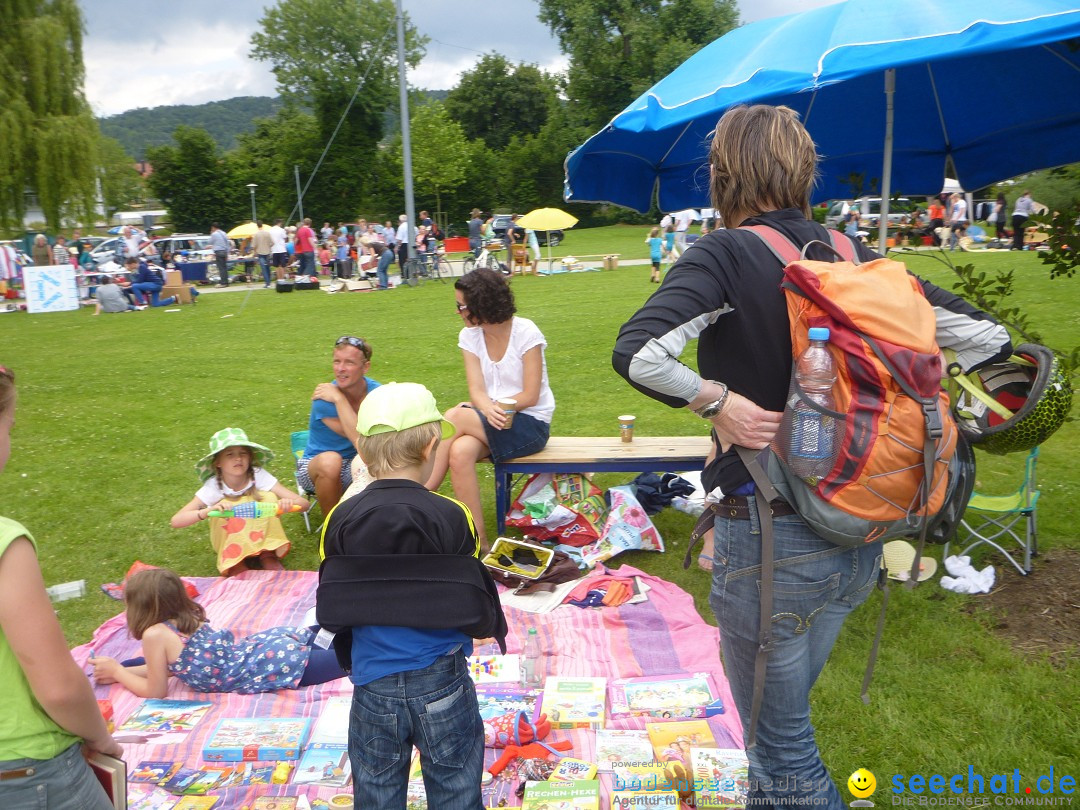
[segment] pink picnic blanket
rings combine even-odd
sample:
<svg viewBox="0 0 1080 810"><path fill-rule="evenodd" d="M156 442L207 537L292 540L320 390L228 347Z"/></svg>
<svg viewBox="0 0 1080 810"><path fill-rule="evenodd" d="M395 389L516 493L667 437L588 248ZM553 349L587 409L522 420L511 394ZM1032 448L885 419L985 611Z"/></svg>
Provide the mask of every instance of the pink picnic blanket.
<svg viewBox="0 0 1080 810"><path fill-rule="evenodd" d="M741 729L718 655L718 630L701 620L688 593L671 583L624 565L616 573L640 576L650 587L647 603L592 609L564 605L547 614L534 614L507 608L508 652L519 652L529 628L536 628L544 655L542 663L545 675L602 676L608 679L704 671L713 675L727 713L708 719L718 747L742 748ZM200 589L198 600L206 609L211 626L232 630L239 637L275 626L299 626L314 603L317 573L301 571L250 571L231 578L189 578ZM183 742L170 745L124 744L129 774L141 760L182 761L189 767L200 767L203 742L221 719L228 717L319 717L324 701L335 695L351 695L352 685L345 679L306 688L250 695L197 693L172 677L167 698L211 701L212 708ZM73 650L74 659L86 668L90 650L121 660L140 654L140 645L128 635L124 613L105 622L95 633L92 641ZM221 797L214 810L230 810L250 804L257 795L306 796L325 799L352 790L289 784L231 788L215 793ZM98 697L110 699L119 726L143 701L118 685L94 687ZM596 750L592 731L552 731L552 739L569 739L575 744L570 756L591 761ZM501 779L484 802L492 807L505 797L510 805L520 804ZM612 728L644 728L645 718L619 718L607 721ZM488 763L500 753L488 750Z"/></svg>

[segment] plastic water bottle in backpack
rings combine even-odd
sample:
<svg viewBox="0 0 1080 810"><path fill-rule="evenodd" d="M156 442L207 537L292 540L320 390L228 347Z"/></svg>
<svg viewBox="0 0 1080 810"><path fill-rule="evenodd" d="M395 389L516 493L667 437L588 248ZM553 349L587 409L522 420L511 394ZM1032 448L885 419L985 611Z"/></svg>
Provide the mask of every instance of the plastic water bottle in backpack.
<svg viewBox="0 0 1080 810"><path fill-rule="evenodd" d="M836 450L836 419L811 407L806 400L828 410L835 410L833 387L837 377L834 361L827 345L830 335L829 328L813 327L808 330L809 345L796 362L795 378L802 393L794 392L788 404L792 412L791 431L787 457L792 471L810 485L814 485L829 472L834 462Z"/></svg>

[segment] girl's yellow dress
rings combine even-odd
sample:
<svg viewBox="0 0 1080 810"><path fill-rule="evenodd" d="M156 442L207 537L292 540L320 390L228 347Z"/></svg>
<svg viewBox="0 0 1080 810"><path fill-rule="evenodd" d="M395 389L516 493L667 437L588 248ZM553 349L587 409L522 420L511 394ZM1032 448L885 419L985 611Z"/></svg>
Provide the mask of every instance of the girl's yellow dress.
<svg viewBox="0 0 1080 810"><path fill-rule="evenodd" d="M278 516L264 518L210 517L211 543L217 554L217 566L222 575L248 557L258 557L262 552L272 551L279 559L289 552L290 545ZM237 497L225 496L222 500L231 506L252 501L278 503L278 497L271 492L258 490L257 498L248 493Z"/></svg>

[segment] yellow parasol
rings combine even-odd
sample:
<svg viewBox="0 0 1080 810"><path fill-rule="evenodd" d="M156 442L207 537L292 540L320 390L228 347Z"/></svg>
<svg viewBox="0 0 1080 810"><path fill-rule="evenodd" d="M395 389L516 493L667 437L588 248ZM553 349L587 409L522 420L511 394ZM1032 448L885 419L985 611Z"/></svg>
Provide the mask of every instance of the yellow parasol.
<svg viewBox="0 0 1080 810"><path fill-rule="evenodd" d="M248 222L235 227L226 234L229 239L245 239L253 236L258 229L254 222Z"/></svg>
<svg viewBox="0 0 1080 810"><path fill-rule="evenodd" d="M518 218L514 224L528 229L548 232L552 230L572 228L578 222L577 218L559 208L546 207L533 210ZM552 265L550 235L548 233L547 242L549 273Z"/></svg>

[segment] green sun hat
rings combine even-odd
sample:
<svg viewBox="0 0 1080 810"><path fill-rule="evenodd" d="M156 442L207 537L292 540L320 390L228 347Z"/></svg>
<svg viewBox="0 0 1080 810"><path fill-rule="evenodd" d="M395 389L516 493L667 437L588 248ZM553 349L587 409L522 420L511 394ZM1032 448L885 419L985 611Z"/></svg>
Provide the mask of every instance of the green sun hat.
<svg viewBox="0 0 1080 810"><path fill-rule="evenodd" d="M440 422L442 440L454 436L455 428L453 424L442 418L434 397L425 386L415 383L391 383L381 385L368 393L363 400L358 410L357 430L359 434L366 436L399 431L433 422Z"/></svg>
<svg viewBox="0 0 1080 810"><path fill-rule="evenodd" d="M213 462L216 455L223 450L235 446L242 446L247 447L253 452L252 467L265 467L274 457L273 452L268 448L249 440L244 429L230 427L217 431L211 438L209 442L210 452L196 463L195 468L201 481L205 481L215 476L216 472Z"/></svg>

